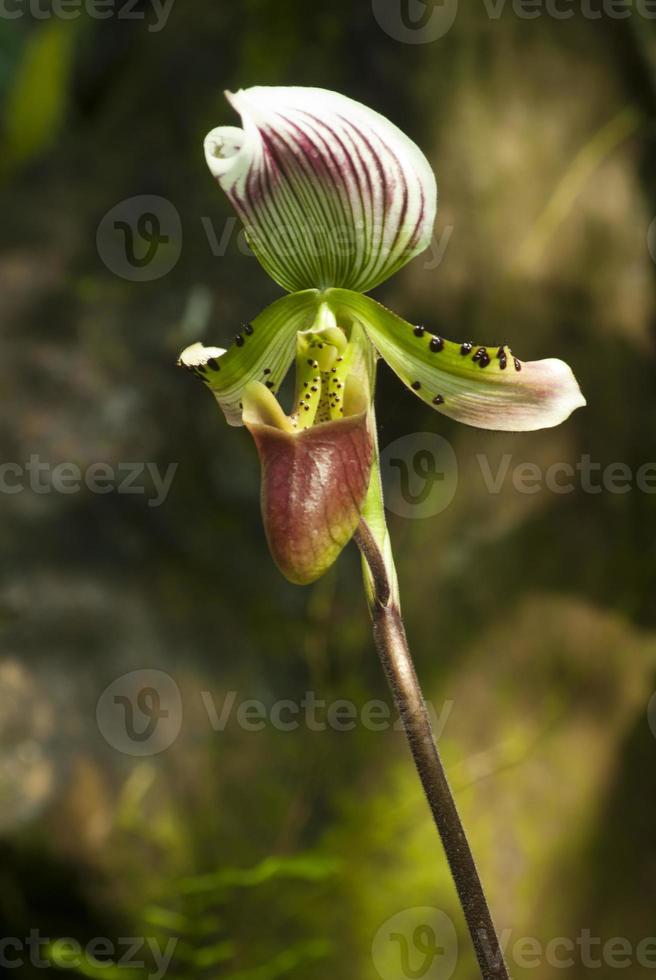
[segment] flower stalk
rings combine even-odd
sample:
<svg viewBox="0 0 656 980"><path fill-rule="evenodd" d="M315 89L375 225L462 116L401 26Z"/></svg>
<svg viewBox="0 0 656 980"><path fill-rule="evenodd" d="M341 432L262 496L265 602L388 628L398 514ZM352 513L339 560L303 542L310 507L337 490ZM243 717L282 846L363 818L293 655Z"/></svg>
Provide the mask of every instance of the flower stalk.
<svg viewBox="0 0 656 980"><path fill-rule="evenodd" d="M483 980L510 980L507 967L471 849L441 760L423 695L408 645L400 604L397 577L385 518L381 485L378 468L378 445L374 442L375 457L370 488L354 539L362 555L364 584L372 623L374 643L393 697L424 792L440 836L470 934ZM371 428L375 431L375 416L372 408Z"/></svg>
<svg viewBox="0 0 656 980"><path fill-rule="evenodd" d="M363 519L354 537L368 566L374 585L373 599L369 603L375 645L396 705L416 768L443 845L471 937L483 980L509 980L509 975L479 875L436 744L422 692L409 649L401 613L397 603L391 597L391 588L385 563L369 528Z"/></svg>
<svg viewBox="0 0 656 980"><path fill-rule="evenodd" d="M472 854L441 761L408 645L401 614L397 579L383 505L374 404L376 361L383 359L411 393L437 412L476 428L506 431L532 431L560 424L586 402L570 367L555 357L524 363L504 344L455 343L407 321L366 295L429 245L437 208L437 186L430 164L418 147L390 121L352 99L320 89L256 87L226 95L242 119L242 128L224 126L213 129L204 142L207 165L242 220L250 247L270 276L288 292L240 329L229 349L193 344L180 354L179 363L206 384L231 426L245 426L253 437L261 462L261 503L265 531L272 556L287 580L304 586L326 572L352 537L359 546L376 647L395 700L422 785L444 846L484 980L508 980L509 975ZM277 397L293 363L297 383L292 409L287 414Z"/></svg>

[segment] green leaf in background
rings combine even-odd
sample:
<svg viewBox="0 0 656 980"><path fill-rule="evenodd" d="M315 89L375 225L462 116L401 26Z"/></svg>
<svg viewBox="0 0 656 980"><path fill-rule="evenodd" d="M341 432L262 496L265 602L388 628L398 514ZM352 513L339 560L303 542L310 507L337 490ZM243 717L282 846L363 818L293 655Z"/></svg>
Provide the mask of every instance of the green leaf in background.
<svg viewBox="0 0 656 980"><path fill-rule="evenodd" d="M331 877L339 872L339 863L333 858L312 854L305 854L291 857L271 856L252 869L224 869L208 874L192 876L182 880L179 887L182 893L194 894L234 887L253 887L278 878L286 878L310 881L321 881Z"/></svg>
<svg viewBox="0 0 656 980"><path fill-rule="evenodd" d="M3 139L1 176L6 177L25 162L47 149L57 137L67 112L69 102L70 80L74 50L75 33L70 24L53 19L31 34L24 46L21 60L8 93L4 111Z"/></svg>
<svg viewBox="0 0 656 980"><path fill-rule="evenodd" d="M177 910L151 904L144 911L144 923L134 925L133 934L151 937L132 963L119 959L115 962L97 960L81 942L73 950L71 940L61 939L50 943L46 952L52 966L89 980L153 980L154 963L148 959L152 951L149 943L156 942L159 950L171 949L171 959L165 975L172 980L214 980L218 968L223 980L278 980L330 955L333 947L327 939L319 937L307 938L286 948L263 952L246 949L247 960L255 959L255 965L242 966L240 960L244 952L238 941L225 935L223 915L215 906L227 902L234 889L255 888L284 879L308 882L321 882L331 878L340 871L340 861L327 855L311 851L295 855L268 857L252 868L224 868L209 874L190 876L177 883L172 897L180 906ZM212 899L212 911L206 915L201 908L208 897Z"/></svg>

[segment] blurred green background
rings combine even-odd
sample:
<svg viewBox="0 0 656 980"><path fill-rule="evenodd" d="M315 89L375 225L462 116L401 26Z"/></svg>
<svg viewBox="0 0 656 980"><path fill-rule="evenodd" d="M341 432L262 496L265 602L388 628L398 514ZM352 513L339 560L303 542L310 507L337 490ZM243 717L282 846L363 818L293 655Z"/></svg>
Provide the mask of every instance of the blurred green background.
<svg viewBox="0 0 656 980"><path fill-rule="evenodd" d="M0 919L3 937L22 942L37 930L45 966L5 945L15 976L145 978L155 971L105 955L73 965L54 940L139 937L175 947L166 977L243 980L448 977L442 961L410 974L373 940L398 912L430 906L451 917L458 934L457 980L478 976L444 859L400 731L357 724L354 730L246 730L234 717L239 703L347 699L358 707L388 696L371 640L353 547L328 576L310 588L293 587L280 578L266 550L259 515L258 459L245 430L228 429L206 390L174 366L178 350L195 340L221 345L280 292L240 246L230 208L205 168L201 139L215 125L237 123L221 91L257 84L309 84L339 90L387 114L424 148L436 170L441 197L436 232L439 260L419 258L375 294L407 318L451 339L510 344L521 359L560 355L572 365L589 403L557 430L518 435L476 432L431 412L382 367L379 382L380 446L414 433L440 433L456 451L459 484L452 504L433 516L411 519L389 514L410 641L426 694L444 723L439 740L516 977L613 977L619 969L610 962L558 964L545 946L558 937L622 937L633 949L627 976L650 977L656 965L636 962L637 943L655 934L656 705L648 711L656 670L656 499L634 485L626 492L519 492L511 475L520 463L576 463L587 454L599 469L621 461L633 472L656 459L655 265L647 245L656 209L656 24L634 10L628 18L586 16L575 2L571 19L520 16L509 3L493 17L483 2L462 4L446 34L411 44L403 33L421 24L421 8L391 3L176 0L165 23L148 2L68 19L7 0L0 18L0 366L2 462L92 463L178 465L169 494L158 508L142 493L1 492L0 497ZM95 716L106 686L135 670L165 671L180 691L180 705L163 721L165 750L140 756ZM171 203L181 222L139 282L125 278L98 231L104 216L124 200L155 194ZM477 453L494 473L513 454L499 493L486 487ZM528 936L544 950L529 968L512 948ZM231 691L236 706L222 732L211 724Z"/></svg>

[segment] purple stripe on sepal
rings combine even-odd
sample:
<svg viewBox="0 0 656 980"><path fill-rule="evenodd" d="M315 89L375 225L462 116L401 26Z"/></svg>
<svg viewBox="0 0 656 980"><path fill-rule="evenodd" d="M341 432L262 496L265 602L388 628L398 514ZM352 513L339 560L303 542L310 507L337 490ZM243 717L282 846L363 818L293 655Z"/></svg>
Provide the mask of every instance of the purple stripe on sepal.
<svg viewBox="0 0 656 980"><path fill-rule="evenodd" d="M205 146L208 163L250 231L259 260L277 281L291 291L312 287L341 286L359 291L372 289L429 244L436 208L435 179L424 155L401 131L377 113L341 95L317 89L259 87L228 96L243 118L243 131L224 126L209 135Z"/></svg>

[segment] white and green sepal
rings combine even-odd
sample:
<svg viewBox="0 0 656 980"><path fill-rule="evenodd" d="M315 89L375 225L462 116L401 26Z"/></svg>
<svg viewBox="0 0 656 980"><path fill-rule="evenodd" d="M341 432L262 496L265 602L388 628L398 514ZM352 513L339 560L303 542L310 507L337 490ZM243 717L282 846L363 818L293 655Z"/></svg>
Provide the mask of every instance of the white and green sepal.
<svg viewBox="0 0 656 980"><path fill-rule="evenodd" d="M318 88L288 87L254 87L225 95L241 117L242 127L224 126L212 130L205 139L205 156L209 167L242 220L253 251L272 278L288 291L335 286L365 292L379 284L429 245L437 207L437 190L434 174L423 152L400 130L382 115L343 95Z"/></svg>

